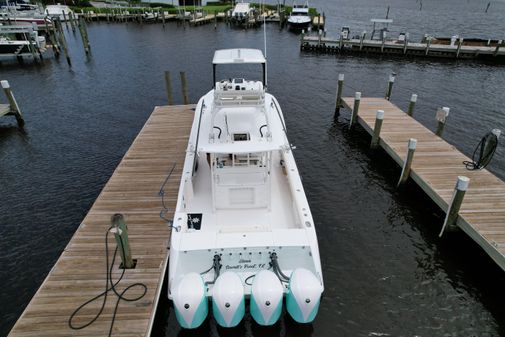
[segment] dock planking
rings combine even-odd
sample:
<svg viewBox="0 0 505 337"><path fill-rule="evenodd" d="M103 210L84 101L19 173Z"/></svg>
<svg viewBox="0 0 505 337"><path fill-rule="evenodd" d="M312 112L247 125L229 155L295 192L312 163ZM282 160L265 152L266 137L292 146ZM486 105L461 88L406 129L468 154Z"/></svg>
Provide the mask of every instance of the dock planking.
<svg viewBox="0 0 505 337"><path fill-rule="evenodd" d="M96 322L81 330L70 330L68 323L69 317L81 304L104 291L106 278L105 253L105 234L110 225L110 218L115 213L123 213L127 224L130 244L133 258L137 260L136 268L126 270L124 277L116 288L120 292L132 283L141 282L147 286L146 296L135 302L120 301L111 336L149 336L152 326L168 260L168 248L171 228L159 216L162 207L159 191L175 163L175 168L165 187L165 205L171 210L166 215L169 220L173 216L187 144L194 114L192 105L156 107L152 114L125 155L59 258L11 331L9 337L48 336L107 336L117 298L110 292L103 312ZM99 310L102 302L100 298L83 309L73 320L73 325L82 325L91 320ZM113 280L117 280L121 273L119 253L112 274ZM116 246L113 235L109 235L109 253L111 259ZM124 295L131 298L142 294L143 289L134 288Z"/></svg>
<svg viewBox="0 0 505 337"><path fill-rule="evenodd" d="M386 99L378 98L361 98L358 115L358 121L368 133L373 134L377 110L384 110L384 118L380 134L380 146L402 167L407 153L407 144L410 138L417 138L417 145L411 168L410 176L441 209L446 212L451 201L458 176L465 176L471 179L462 204L456 224L482 247L501 268L505 271L505 183L486 169L472 171L465 168L463 161L470 159L454 147L425 127ZM343 105L349 109L353 108L354 98L347 97L342 99Z"/></svg>

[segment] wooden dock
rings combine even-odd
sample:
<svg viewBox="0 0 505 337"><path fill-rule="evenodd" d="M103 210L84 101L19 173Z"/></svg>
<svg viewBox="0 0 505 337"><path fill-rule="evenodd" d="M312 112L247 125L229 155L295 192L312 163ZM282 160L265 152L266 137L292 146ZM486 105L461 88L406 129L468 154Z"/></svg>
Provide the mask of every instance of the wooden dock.
<svg viewBox="0 0 505 337"><path fill-rule="evenodd" d="M438 44L427 42L418 43L405 40L402 42L398 41L361 39L334 39L318 34L316 35L308 35L302 36L300 48L305 51L314 51L328 53L353 54L388 55L417 57L421 57L463 59L482 59L505 62L505 44L502 42L495 46L477 46L456 44L454 45Z"/></svg>
<svg viewBox="0 0 505 337"><path fill-rule="evenodd" d="M505 183L500 179L485 169L472 171L466 169L462 162L470 159L444 140L435 134L387 100L380 98L361 98L357 120L369 134L373 134L377 110L384 110L384 117L380 133L379 145L402 167L407 153L407 145L410 138L418 139L412 163L410 176L441 209L446 212L451 201L458 176L465 176L471 179L460 209L456 224L482 247L501 268L505 271ZM345 107L353 109L354 98L343 98L342 102Z"/></svg>
<svg viewBox="0 0 505 337"><path fill-rule="evenodd" d="M136 139L107 183L56 263L10 333L10 337L47 336L107 336L117 299L113 292L109 293L104 311L95 323L81 330L71 330L67 322L75 309L104 290L106 276L104 239L113 213L122 213L126 220L133 259L137 259L136 269L126 269L124 277L116 288L120 292L132 283L141 282L147 286L147 295L135 302L120 301L111 336L149 336L152 326L168 260L168 245L170 237L170 227L159 217L162 206L159 191L172 168L176 166L164 189L166 206L172 211L175 207L186 148L194 113L191 106L176 106L156 107ZM86 307L75 317L73 324L81 325L91 320L98 312L102 302L101 298ZM113 280L117 279L121 273L119 255L113 270ZM113 235L109 235L109 252L111 259L116 247ZM128 297L139 295L139 291L132 288L131 294L124 294ZM170 219L173 214L169 211L165 216Z"/></svg>
<svg viewBox="0 0 505 337"><path fill-rule="evenodd" d="M193 26L196 26L206 24L213 22L214 22L217 20L217 16L214 14L206 14L205 16L199 17L194 17L193 19L189 20L189 24Z"/></svg>

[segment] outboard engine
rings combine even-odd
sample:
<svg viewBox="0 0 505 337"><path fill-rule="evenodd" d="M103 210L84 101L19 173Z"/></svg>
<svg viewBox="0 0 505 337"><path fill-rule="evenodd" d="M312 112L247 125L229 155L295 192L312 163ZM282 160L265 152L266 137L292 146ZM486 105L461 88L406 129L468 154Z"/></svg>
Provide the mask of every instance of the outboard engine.
<svg viewBox="0 0 505 337"><path fill-rule="evenodd" d="M321 296L323 288L319 279L310 271L304 268L298 268L292 272L289 283L289 290L286 299L286 306L289 313L294 320L299 323L309 323L313 321L318 311Z"/></svg>
<svg viewBox="0 0 505 337"><path fill-rule="evenodd" d="M260 325L267 326L275 324L278 320L282 311L283 287L279 279L272 271L267 270L263 270L255 275L251 290L250 307L250 312L254 320Z"/></svg>
<svg viewBox="0 0 505 337"><path fill-rule="evenodd" d="M223 327L234 327L238 325L242 319L245 313L244 287L240 278L236 273L229 271L220 275L214 284L212 298L212 304L214 317L219 325Z"/></svg>
<svg viewBox="0 0 505 337"><path fill-rule="evenodd" d="M199 327L207 317L208 311L208 301L206 295L205 286L202 277L198 273L192 272L181 277L174 287L172 294L177 321L183 328L192 329Z"/></svg>

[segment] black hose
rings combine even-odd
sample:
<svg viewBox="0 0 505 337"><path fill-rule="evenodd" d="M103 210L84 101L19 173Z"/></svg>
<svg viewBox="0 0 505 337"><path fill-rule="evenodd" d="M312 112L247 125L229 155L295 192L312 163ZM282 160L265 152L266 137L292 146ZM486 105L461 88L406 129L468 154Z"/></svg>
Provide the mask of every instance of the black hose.
<svg viewBox="0 0 505 337"><path fill-rule="evenodd" d="M472 161L462 161L468 170L480 170L485 168L491 161L497 148L498 144L498 137L493 132L489 132L482 138L476 147L472 155ZM477 152L478 154L478 158L476 158Z"/></svg>
<svg viewBox="0 0 505 337"><path fill-rule="evenodd" d="M222 266L220 263L221 259L222 258L218 255L215 255L214 258L213 263L213 267L212 265L211 269L214 269L214 277L213 281L209 281L205 282L205 285L214 284L220 274L220 270ZM211 270L209 268L209 270L207 272ZM204 275L206 273L205 271Z"/></svg>
<svg viewBox="0 0 505 337"><path fill-rule="evenodd" d="M263 139L263 134L262 130L265 126L266 127L268 126L265 124L261 126L259 130L261 136Z"/></svg>
<svg viewBox="0 0 505 337"><path fill-rule="evenodd" d="M217 129L219 130L218 139L220 139L222 133L222 129L219 127L215 126L212 128Z"/></svg>
<svg viewBox="0 0 505 337"><path fill-rule="evenodd" d="M277 275L281 282L285 282L285 283L289 282L290 278L284 274L279 266L277 259L278 259L277 255L276 253L272 253L270 256L271 260L271 265L275 274Z"/></svg>
<svg viewBox="0 0 505 337"><path fill-rule="evenodd" d="M125 274L126 269L124 267L119 278L116 282L113 282L112 277L112 272L115 261L117 255L118 247L116 247L110 267L109 265L108 237L110 230L115 226L111 226L107 231L105 238L106 271L105 290L101 293L80 305L70 316L68 322L69 327L74 330L81 330L93 324L100 316L104 310L109 290L113 290L117 298L108 335L109 337L111 336L120 300L129 301L136 301L144 297L147 291L147 286L143 283L135 283L128 286L120 293L117 292L116 287L122 279ZM79 311L102 296L104 297L101 307L96 315L88 322L80 326L73 325L72 321ZM142 294L133 298L128 298L124 296L127 291L136 286L141 286L144 290ZM121 235L120 237L120 244L124 257L125 255L124 246ZM110 288L108 287L110 282Z"/></svg>

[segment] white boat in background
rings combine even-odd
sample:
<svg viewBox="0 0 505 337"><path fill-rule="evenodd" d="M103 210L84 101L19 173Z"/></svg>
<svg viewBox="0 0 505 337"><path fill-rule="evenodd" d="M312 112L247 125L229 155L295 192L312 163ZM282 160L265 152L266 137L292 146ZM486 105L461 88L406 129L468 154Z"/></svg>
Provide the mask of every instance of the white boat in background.
<svg viewBox="0 0 505 337"><path fill-rule="evenodd" d="M254 17L254 9L255 8L251 7L250 3L240 2L241 3L236 3L236 4L231 14L231 22L236 25L241 26L246 25L249 21L251 19Z"/></svg>
<svg viewBox="0 0 505 337"><path fill-rule="evenodd" d="M46 41L43 36L39 36L37 31L33 25L0 25L0 57L19 57L31 55L31 56L40 55L46 51Z"/></svg>
<svg viewBox="0 0 505 337"><path fill-rule="evenodd" d="M45 9L45 13L50 17L53 18L57 17L61 20L59 21L69 20L70 18L70 13L74 14L72 10L66 5L62 5L58 3L59 4L53 5L47 5Z"/></svg>
<svg viewBox="0 0 505 337"><path fill-rule="evenodd" d="M187 149L172 228L168 277L168 297L172 300L178 322L185 328L197 328L205 320L211 304L214 318L221 327L233 327L239 324L245 313L246 298L250 299L250 314L259 325L274 325L281 315L284 296L287 311L296 322L307 323L313 321L317 313L323 288L323 278L314 223L288 138L283 114L275 97L266 92L266 60L260 50L248 49L217 50L213 57L214 77L214 88L202 97L197 104ZM237 65L256 64L263 66L263 80L259 81L238 78L216 81L216 68L220 65Z"/></svg>
<svg viewBox="0 0 505 337"><path fill-rule="evenodd" d="M290 15L287 20L289 28L293 30L307 30L311 24L312 20L311 16L309 14L309 10L308 1L303 5L293 5L292 11Z"/></svg>

